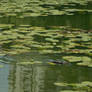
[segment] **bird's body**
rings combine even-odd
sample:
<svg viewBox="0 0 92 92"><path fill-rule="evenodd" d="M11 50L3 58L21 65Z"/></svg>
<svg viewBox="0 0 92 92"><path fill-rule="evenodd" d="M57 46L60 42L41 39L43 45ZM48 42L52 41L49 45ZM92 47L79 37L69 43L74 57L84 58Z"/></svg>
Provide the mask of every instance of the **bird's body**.
<svg viewBox="0 0 92 92"><path fill-rule="evenodd" d="M51 62L55 64L67 64L70 63L64 60L56 60L50 59L49 62Z"/></svg>

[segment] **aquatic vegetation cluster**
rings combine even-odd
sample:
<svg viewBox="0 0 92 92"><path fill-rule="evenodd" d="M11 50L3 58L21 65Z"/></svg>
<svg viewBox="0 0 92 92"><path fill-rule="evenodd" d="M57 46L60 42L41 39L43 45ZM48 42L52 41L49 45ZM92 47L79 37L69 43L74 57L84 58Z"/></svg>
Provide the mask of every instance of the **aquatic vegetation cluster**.
<svg viewBox="0 0 92 92"><path fill-rule="evenodd" d="M38 81L39 82L37 87L38 88L43 87L42 85L46 86L45 87L52 87L51 90L54 88L57 90L59 86L61 91L59 92L92 92L92 84L90 76L92 65L92 31L90 27L88 26L92 24L91 20L92 8L92 0L0 0L0 62L4 62L0 64L0 68L4 67L3 63L8 64L6 63L10 64L11 70L10 68L10 73L9 77L11 88L15 88L12 90L16 90L16 84L19 79L16 78L20 78L21 83L18 82L19 85L23 82L24 91L28 91L28 90L31 86L34 88ZM58 61L62 61L69 62L67 65L63 65L57 64ZM71 21L74 21L75 17L77 21L77 22L71 25ZM53 19L55 19L54 23L55 22L59 21L60 24L52 23ZM76 16L81 16L79 20L78 20L77 20ZM85 25L86 24L89 28L87 31ZM49 63L50 59L51 60L57 63L50 62ZM61 26L61 22L60 23L61 20L64 26ZM71 82L67 82L68 80L70 81L74 81L73 83ZM56 16L56 17L51 19L52 16ZM41 73L45 73L43 77ZM21 89L21 86L19 86L18 89ZM87 15L89 17L84 16L84 18L83 15ZM57 16L58 16L62 16L58 18L57 20ZM81 17L84 19L80 21ZM85 24L84 21L83 21L86 17ZM47 23L46 25L45 23L45 18ZM51 65L55 65L55 67L53 66L48 66ZM51 21L51 24L49 24L49 21ZM66 21L65 21L66 16L67 17ZM80 25L78 23L81 21ZM84 29L80 29L82 28L82 25ZM85 67L80 67L82 66L87 66ZM27 90L25 89L29 86ZM41 84L40 87L39 87L39 84ZM41 22L40 18L42 18ZM54 82L54 86L52 85ZM46 92L47 90L50 88L47 88ZM70 17L67 16L72 16ZM46 67L43 66L45 65ZM53 77L51 76L54 75ZM67 77L72 77L70 78ZM46 80L46 84L45 83Z"/></svg>
<svg viewBox="0 0 92 92"><path fill-rule="evenodd" d="M54 85L62 87L62 91L59 92L91 92L92 90L92 82L86 81L84 81L80 83L54 83ZM65 88L69 87L68 88L68 89Z"/></svg>
<svg viewBox="0 0 92 92"><path fill-rule="evenodd" d="M28 25L21 25L16 28L12 25L5 25L3 24L1 28L0 38L1 52L3 54L18 54L28 52L36 51L40 53L41 54L61 54L61 56L60 57L70 62L77 62L78 65L82 65L92 67L92 34L89 30L89 32L85 30L70 28L72 27L57 26L43 27L39 27L33 26L35 27Z"/></svg>
<svg viewBox="0 0 92 92"><path fill-rule="evenodd" d="M47 1L41 0L35 0L37 1L31 0L23 0L25 1L19 0L1 0L0 3L0 17L7 18L8 18L7 23L1 22L0 27L0 53L1 55L6 54L17 54L35 51L39 52L41 54L58 54L62 55L59 57L70 62L77 62L78 65L82 65L92 67L92 36L91 38L92 34L91 31L84 30L70 27L60 26L43 26L45 27L37 26L32 26L25 23L24 25L19 22L19 23L15 23L17 20L22 18L23 23L26 21L25 16L26 18L30 17L31 18L39 16L59 15L64 15L81 14L88 14L92 12L91 3L90 5L91 0L69 0L67 1L63 0L57 1L59 0L45 0Z"/></svg>
<svg viewBox="0 0 92 92"><path fill-rule="evenodd" d="M33 16L41 16L56 15L66 15L64 14L70 15L76 12L80 14L81 13L87 13L92 12L90 2L92 1L90 0L58 0L60 1L56 0L35 0L37 1L31 0L23 0L25 1L19 0L1 0L0 3L0 17L14 16L17 17L21 18ZM89 7L88 5L89 2ZM77 9L76 7L77 5Z"/></svg>

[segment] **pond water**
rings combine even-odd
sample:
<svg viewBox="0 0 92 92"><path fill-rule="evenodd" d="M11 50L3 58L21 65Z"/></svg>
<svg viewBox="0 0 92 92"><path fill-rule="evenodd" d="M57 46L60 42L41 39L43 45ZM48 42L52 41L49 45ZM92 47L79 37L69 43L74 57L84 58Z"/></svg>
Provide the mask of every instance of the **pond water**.
<svg viewBox="0 0 92 92"><path fill-rule="evenodd" d="M5 92L7 92L8 88L9 88L8 83L9 70L9 65L1 63L0 64L0 68L1 66L0 71L0 91Z"/></svg>
<svg viewBox="0 0 92 92"><path fill-rule="evenodd" d="M55 83L80 83L84 81L92 81L92 77L90 76L92 76L91 71L92 73L92 68L78 66L72 65L74 66L60 65L53 66L51 65L41 65L43 64L37 65L39 64L35 65L29 65L23 66L25 65L19 65L13 64L11 65L3 65L5 66L1 69L0 70L0 77L1 75L0 79L1 83L0 81L0 90L3 92L50 92L48 91L53 92L57 92L61 91L62 92L64 90L69 91L67 90L72 90L72 88L75 92L76 89L80 90L80 89L84 90L84 92L88 91L90 89L90 91L88 92L91 92L92 91L90 88L90 84L88 82L89 86L87 89L87 84L85 84L81 86L80 85L78 89L77 87L73 88L73 87L69 85L63 86L56 86ZM80 92L79 90L78 92Z"/></svg>
<svg viewBox="0 0 92 92"><path fill-rule="evenodd" d="M20 3L15 0L15 2L11 0L7 3L8 2L2 0L0 10L0 91L3 92L92 92L92 73L91 75L92 69L92 20L92 10L91 12L92 6L91 2L90 0L88 1L90 2L85 4L86 0L81 4L81 0L79 0L80 2L76 2L68 4L64 2L65 4L61 6L56 5L54 1L52 4L47 0L49 2L42 2L38 0L37 2L32 1L34 6L32 6L33 8L29 8L30 4L31 5L29 1L27 2L20 2L24 5L17 5L16 3ZM58 63L48 62L51 60L63 62L61 61L64 60L69 63L63 65ZM39 3L39 6L38 4L34 3ZM30 14L33 13L33 15ZM38 13L41 12L40 14Z"/></svg>
<svg viewBox="0 0 92 92"><path fill-rule="evenodd" d="M13 24L17 26L22 25L27 25L38 26L42 27L47 26L69 26L74 28L78 28L87 30L91 30L92 28L92 24L91 20L92 18L92 14L91 13L89 14L81 14L67 15L61 15L63 16L58 15L54 15L44 16L36 17L32 17L18 18L10 16L11 17L6 17L0 18L0 24Z"/></svg>

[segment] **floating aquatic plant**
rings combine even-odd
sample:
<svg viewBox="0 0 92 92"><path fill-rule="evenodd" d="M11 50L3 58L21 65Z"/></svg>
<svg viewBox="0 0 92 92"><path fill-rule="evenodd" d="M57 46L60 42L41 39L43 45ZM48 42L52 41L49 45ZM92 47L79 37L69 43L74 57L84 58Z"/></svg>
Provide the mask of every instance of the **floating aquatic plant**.
<svg viewBox="0 0 92 92"><path fill-rule="evenodd" d="M71 90L62 90L62 92L86 92L84 91L91 92L92 90L92 82L86 81L84 81L80 83L54 83L54 85L64 87L71 87Z"/></svg>
<svg viewBox="0 0 92 92"><path fill-rule="evenodd" d="M54 0L40 1L41 0L33 1L34 0L30 1L29 0L23 1L8 1L8 0L5 2L0 2L0 13L4 15L2 16L14 16L12 17L16 16L14 17L18 16L20 19L20 17L23 18L33 16L33 17L36 16L34 17L41 16L56 15L61 15L68 14L68 15L75 12L80 13L92 12L92 11L86 8L87 4L89 1L90 0L77 0L79 1L73 0L66 1L64 0L59 0L61 1ZM76 5L79 4L80 7L86 7L83 9L84 8L80 9L81 8L76 9ZM66 7L67 5L67 9ZM62 7L64 8L61 8ZM70 8L71 7L73 8Z"/></svg>
<svg viewBox="0 0 92 92"><path fill-rule="evenodd" d="M48 54L62 53L66 55L62 55L62 57L70 62L78 62L78 65L83 65L92 67L90 66L92 65L91 58L92 57L91 50L92 52L91 43L91 36L90 36L84 32L80 32L82 31L78 29L79 30L75 32L69 29L72 29L67 27L65 31L64 29L66 28L61 26L57 27L53 27L55 26L49 28L48 30L44 27L33 27L30 25L20 25L18 28L14 29L13 28L9 30L9 28L7 31L7 29L1 32L0 35L0 43L4 51L4 48L6 52L12 54L17 54L31 51L32 50L36 50L40 53L44 54ZM68 32L66 34L64 33L67 29ZM82 54L82 56L79 56L79 54ZM89 43L91 45L86 45ZM77 61L81 61L81 63L79 62ZM83 59L84 58L86 59Z"/></svg>

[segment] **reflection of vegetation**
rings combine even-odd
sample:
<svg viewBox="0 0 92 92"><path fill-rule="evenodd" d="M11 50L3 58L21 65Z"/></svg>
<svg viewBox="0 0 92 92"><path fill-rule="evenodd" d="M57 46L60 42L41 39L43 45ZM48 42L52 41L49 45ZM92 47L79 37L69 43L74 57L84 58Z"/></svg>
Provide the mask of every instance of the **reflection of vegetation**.
<svg viewBox="0 0 92 92"><path fill-rule="evenodd" d="M46 84L45 86L45 77L46 67L42 66L36 66L30 65L24 66L14 65L9 66L11 67L9 78L9 92L41 92L42 91L43 92L45 88Z"/></svg>
<svg viewBox="0 0 92 92"><path fill-rule="evenodd" d="M21 90L25 92L25 91L32 92L46 92L44 91L48 92L48 89L51 92L59 92L61 91L59 90L63 90L60 92L62 92L65 90L68 92L67 90L72 90L71 92L73 91L76 92L75 90L82 90L82 91L87 92L84 90L91 90L92 83L90 82L88 82L91 81L92 81L91 74L92 70L91 68L76 66L71 67L69 66L52 66L41 64L43 65L33 65L35 64L29 65L29 64L25 66L25 65L10 64L10 69L9 76L8 80L9 78L9 92L21 92ZM28 59L25 59L24 61L29 61L29 57ZM23 61L23 60L21 57L20 62ZM16 57L16 59L19 59L19 57ZM82 80L89 80L87 81L85 81ZM26 57L28 57L27 54ZM55 83L55 85L52 84ZM83 81L84 82L80 82L82 81ZM90 92L92 91L87 91ZM78 91L80 92L82 92L80 91ZM63 83L60 83L61 82ZM58 86L55 86L56 85Z"/></svg>
<svg viewBox="0 0 92 92"><path fill-rule="evenodd" d="M70 87L71 90L67 90L63 91L63 90L60 92L87 92L85 91L90 92L92 91L92 82L86 81L85 81L81 83L75 83L77 84L71 83L67 84L69 83L55 83L55 85L63 87L67 87L66 86Z"/></svg>

